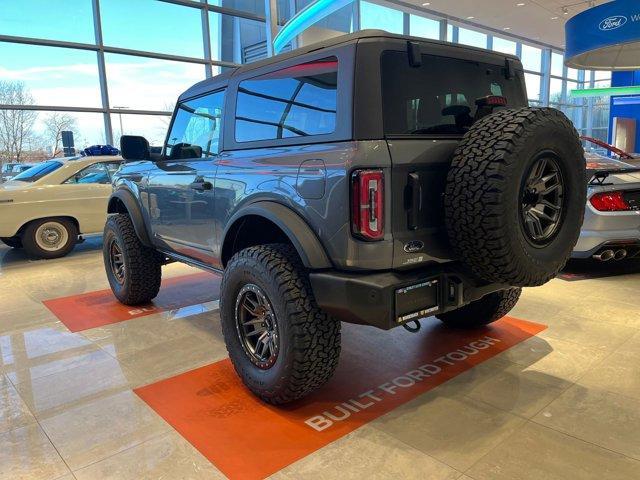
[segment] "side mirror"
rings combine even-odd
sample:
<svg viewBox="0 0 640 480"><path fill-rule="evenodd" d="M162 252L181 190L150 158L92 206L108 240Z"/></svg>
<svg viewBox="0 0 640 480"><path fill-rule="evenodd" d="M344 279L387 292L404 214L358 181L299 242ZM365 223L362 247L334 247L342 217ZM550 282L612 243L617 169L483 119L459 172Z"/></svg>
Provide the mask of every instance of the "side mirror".
<svg viewBox="0 0 640 480"><path fill-rule="evenodd" d="M121 155L124 160L150 160L150 149L148 141L143 136L123 135L120 139L120 145Z"/></svg>

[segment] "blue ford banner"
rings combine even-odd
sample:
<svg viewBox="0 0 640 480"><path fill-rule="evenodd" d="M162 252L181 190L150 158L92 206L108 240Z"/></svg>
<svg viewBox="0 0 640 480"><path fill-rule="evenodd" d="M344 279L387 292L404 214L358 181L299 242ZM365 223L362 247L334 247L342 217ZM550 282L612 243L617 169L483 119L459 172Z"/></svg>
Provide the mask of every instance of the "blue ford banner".
<svg viewBox="0 0 640 480"><path fill-rule="evenodd" d="M567 65L577 68L590 68L610 70L640 69L640 0L616 0L590 9L571 18L566 24L566 51Z"/></svg>

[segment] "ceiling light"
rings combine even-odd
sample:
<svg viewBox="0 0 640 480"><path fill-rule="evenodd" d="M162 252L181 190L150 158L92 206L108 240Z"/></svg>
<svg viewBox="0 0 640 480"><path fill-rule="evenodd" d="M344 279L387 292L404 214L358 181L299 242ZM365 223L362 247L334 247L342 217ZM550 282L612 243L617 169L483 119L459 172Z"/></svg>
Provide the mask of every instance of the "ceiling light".
<svg viewBox="0 0 640 480"><path fill-rule="evenodd" d="M429 2L425 2L421 4L424 6L428 6L432 3Z"/></svg>
<svg viewBox="0 0 640 480"><path fill-rule="evenodd" d="M564 15L568 15L569 13L568 9L565 5L565 7L562 7L562 12Z"/></svg>
<svg viewBox="0 0 640 480"><path fill-rule="evenodd" d="M550 20L556 20L560 17L555 16L550 18L552 19Z"/></svg>
<svg viewBox="0 0 640 480"><path fill-rule="evenodd" d="M505 30L509 30L512 28L508 27L506 27L502 29L504 30L507 31Z"/></svg>
<svg viewBox="0 0 640 480"><path fill-rule="evenodd" d="M520 2L522 3L517 3L516 6L518 7L525 6L525 3Z"/></svg>
<svg viewBox="0 0 640 480"><path fill-rule="evenodd" d="M476 18L473 16L468 16L467 19L470 20Z"/></svg>

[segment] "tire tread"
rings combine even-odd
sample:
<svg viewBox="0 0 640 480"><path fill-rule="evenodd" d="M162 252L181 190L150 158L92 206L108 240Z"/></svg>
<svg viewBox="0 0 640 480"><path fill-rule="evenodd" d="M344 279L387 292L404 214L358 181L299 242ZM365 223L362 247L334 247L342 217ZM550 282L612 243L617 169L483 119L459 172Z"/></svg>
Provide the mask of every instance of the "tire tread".
<svg viewBox="0 0 640 480"><path fill-rule="evenodd" d="M235 358L234 352L229 347L231 339L227 337L237 334L231 327L233 322L222 321L227 349L237 373L251 390L264 401L273 404L283 404L304 397L324 384L331 378L339 361L340 349L340 323L322 311L316 304L306 270L292 246L285 244L269 244L247 248L235 254L229 262L226 269L249 267L256 262L263 264L281 296L277 301L283 301L283 310L288 313L288 318L277 321L288 321L293 332L292 350L294 354L290 374L280 379L277 385L269 389L256 389L248 379L250 366ZM236 301L226 295L228 275L222 279L220 312L226 312L225 303Z"/></svg>
<svg viewBox="0 0 640 480"><path fill-rule="evenodd" d="M123 254L128 258L127 273L128 278L126 287L116 291L114 285L115 279L113 279L108 261L107 241L104 246L105 267L112 289L121 303L128 305L141 305L149 302L158 295L161 283L162 269L162 257L157 251L142 244L137 235L130 217L125 214L115 214L109 216L105 227L105 240L107 236L107 231L111 230L122 242Z"/></svg>

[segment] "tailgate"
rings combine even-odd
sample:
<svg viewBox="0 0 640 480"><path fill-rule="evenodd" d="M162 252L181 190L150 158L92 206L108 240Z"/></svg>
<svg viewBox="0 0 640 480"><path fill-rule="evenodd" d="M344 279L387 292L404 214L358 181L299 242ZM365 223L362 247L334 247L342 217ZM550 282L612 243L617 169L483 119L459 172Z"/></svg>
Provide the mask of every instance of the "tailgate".
<svg viewBox="0 0 640 480"><path fill-rule="evenodd" d="M416 139L395 139L387 141L392 163L392 230L394 241L394 268L410 267L430 262L443 262L451 260L451 254L444 223L443 197L447 174L453 153L460 139L442 140Z"/></svg>

